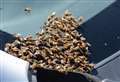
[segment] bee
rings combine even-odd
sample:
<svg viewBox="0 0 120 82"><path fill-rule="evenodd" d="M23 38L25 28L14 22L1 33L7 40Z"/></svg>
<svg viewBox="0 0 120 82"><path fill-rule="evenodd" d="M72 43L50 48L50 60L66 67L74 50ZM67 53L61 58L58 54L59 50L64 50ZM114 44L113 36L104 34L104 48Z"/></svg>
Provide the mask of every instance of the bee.
<svg viewBox="0 0 120 82"><path fill-rule="evenodd" d="M32 8L31 7L27 7L23 10L27 13L25 14L30 14L32 10Z"/></svg>
<svg viewBox="0 0 120 82"><path fill-rule="evenodd" d="M68 11L70 10L66 10L64 13L64 16L68 16L73 15Z"/></svg>

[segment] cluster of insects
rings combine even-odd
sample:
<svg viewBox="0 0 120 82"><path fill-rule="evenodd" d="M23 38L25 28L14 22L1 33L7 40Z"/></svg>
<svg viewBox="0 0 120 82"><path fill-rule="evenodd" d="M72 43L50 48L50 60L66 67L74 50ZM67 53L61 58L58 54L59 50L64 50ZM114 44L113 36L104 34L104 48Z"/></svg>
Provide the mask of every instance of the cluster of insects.
<svg viewBox="0 0 120 82"><path fill-rule="evenodd" d="M16 39L13 43L7 43L5 47L5 51L10 54L27 61L30 62L30 68L32 68L34 70L41 68L56 70L60 72L88 72L92 70L94 66L94 65L89 62L88 58L88 54L89 50L88 49L90 45L82 35L76 29L81 25L83 21L83 17L81 17L77 20L68 10L66 10L63 16L56 16L56 13L54 12L49 16L48 17L47 21L44 23L42 31L37 33L36 34L35 38L34 38L30 35L24 37L19 34L17 34L15 35Z"/></svg>

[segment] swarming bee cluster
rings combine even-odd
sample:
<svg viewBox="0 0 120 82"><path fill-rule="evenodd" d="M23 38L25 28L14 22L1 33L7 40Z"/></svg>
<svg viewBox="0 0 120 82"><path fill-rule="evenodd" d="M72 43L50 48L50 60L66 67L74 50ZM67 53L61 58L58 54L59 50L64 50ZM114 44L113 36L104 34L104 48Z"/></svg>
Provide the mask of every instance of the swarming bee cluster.
<svg viewBox="0 0 120 82"><path fill-rule="evenodd" d="M81 17L77 20L68 10L66 10L63 16L56 16L55 12L52 13L52 15L48 16L48 18L46 22L44 23L42 31L37 33L36 34L35 38L34 38L30 35L24 37L18 34L15 35L16 39L13 43L7 43L5 47L5 51L10 54L27 61L30 62L30 66L33 70L41 68L56 70L62 72L88 72L92 69L94 65L89 63L88 56L88 48L90 45L82 35L76 29L81 25L83 21L83 17Z"/></svg>

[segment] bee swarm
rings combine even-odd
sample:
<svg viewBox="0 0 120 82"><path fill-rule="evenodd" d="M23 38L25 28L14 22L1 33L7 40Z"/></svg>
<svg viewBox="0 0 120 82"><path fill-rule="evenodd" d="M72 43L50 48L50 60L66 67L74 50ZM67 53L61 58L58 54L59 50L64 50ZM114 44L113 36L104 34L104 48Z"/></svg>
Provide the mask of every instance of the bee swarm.
<svg viewBox="0 0 120 82"><path fill-rule="evenodd" d="M83 36L76 30L80 25L83 21L83 17L80 17L78 20L73 17L71 13L69 11L65 11L64 15L60 17L59 17L55 15L55 12L53 12L51 16L48 16L48 19L43 26L43 28L41 32L36 33L36 37L34 38L30 35L24 37L18 34L15 35L16 39L13 43L7 43L5 47L5 51L10 54L27 61L30 63L32 69L35 70L39 68L51 69L56 70L62 72L90 72L94 65L89 63L88 58L88 50L89 44Z"/></svg>

